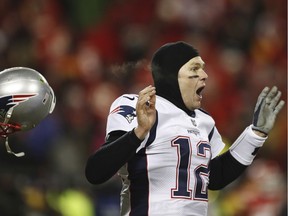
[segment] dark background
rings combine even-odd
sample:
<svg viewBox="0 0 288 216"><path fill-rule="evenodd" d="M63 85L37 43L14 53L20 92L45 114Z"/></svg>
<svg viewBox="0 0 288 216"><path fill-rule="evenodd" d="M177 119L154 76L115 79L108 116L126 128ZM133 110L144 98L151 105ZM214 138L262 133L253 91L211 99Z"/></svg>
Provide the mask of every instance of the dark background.
<svg viewBox="0 0 288 216"><path fill-rule="evenodd" d="M6 153L4 138L0 147L0 216L103 216L118 215L120 182L116 175L108 182L99 186L89 185L84 176L84 168L87 157L104 142L106 119L110 105L114 99L124 93L137 93L147 85L153 84L149 70L149 61L156 48L167 42L183 40L192 44L197 48L206 64L206 71L209 76L204 94L203 107L216 119L216 124L226 143L228 148L243 130L251 123L253 111L258 95L264 86L276 85L283 91L283 97L287 102L287 3L283 0L215 0L83 0L79 1L61 0L0 0L0 71L10 67L23 66L34 68L43 74L55 91L57 101L56 110L32 131L13 134L9 140L11 147L14 151L25 151L26 157L18 158ZM259 153L254 163L241 178L220 192L210 192L209 216L287 216L287 105L285 105L269 138Z"/></svg>

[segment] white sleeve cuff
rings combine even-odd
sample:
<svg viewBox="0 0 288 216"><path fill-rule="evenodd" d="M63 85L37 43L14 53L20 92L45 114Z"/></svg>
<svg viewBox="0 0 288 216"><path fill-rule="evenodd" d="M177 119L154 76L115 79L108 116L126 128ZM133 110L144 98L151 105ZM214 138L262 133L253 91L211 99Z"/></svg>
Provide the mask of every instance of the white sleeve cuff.
<svg viewBox="0 0 288 216"><path fill-rule="evenodd" d="M261 147L262 147L267 138L268 137L261 137L254 133L252 129L252 125L249 125L237 139L229 149L232 156L238 161L242 164L247 166L251 164L253 161L256 155L257 150Z"/></svg>

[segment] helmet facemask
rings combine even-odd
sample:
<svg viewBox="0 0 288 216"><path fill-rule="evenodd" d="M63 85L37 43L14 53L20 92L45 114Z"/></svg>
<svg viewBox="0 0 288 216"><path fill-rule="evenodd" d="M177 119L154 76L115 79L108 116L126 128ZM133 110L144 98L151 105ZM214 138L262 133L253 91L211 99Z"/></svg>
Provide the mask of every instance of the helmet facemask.
<svg viewBox="0 0 288 216"><path fill-rule="evenodd" d="M7 152L16 156L17 157L21 157L25 155L25 153L23 152L16 153L12 151L9 145L8 139L8 135L9 135L21 130L21 126L16 124L10 124L8 123L13 111L13 107L11 107L6 114L3 124L1 121L0 124L0 137L1 135L4 139L5 137L5 144Z"/></svg>

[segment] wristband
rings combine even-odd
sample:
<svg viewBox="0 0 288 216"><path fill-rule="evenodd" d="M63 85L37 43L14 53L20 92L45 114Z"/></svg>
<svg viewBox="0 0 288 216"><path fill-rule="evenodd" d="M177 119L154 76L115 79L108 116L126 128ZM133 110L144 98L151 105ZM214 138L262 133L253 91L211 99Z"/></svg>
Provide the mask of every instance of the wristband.
<svg viewBox="0 0 288 216"><path fill-rule="evenodd" d="M250 125L250 126L246 128L229 149L232 156L238 161L242 164L247 166L251 164L253 161L259 148L262 147L267 137L261 137L256 134L252 131L252 125Z"/></svg>

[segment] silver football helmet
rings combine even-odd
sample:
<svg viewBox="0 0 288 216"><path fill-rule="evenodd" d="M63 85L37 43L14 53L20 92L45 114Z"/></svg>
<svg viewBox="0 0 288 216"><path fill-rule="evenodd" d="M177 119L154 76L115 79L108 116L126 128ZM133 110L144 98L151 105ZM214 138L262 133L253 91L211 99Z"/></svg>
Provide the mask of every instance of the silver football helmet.
<svg viewBox="0 0 288 216"><path fill-rule="evenodd" d="M56 102L56 98L52 89L45 78L37 71L33 69L24 67L12 67L4 70L0 72L0 136L6 138L6 147L8 152L14 154L9 147L7 139L8 135L17 131L26 131L35 127L49 114L53 112Z"/></svg>

